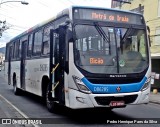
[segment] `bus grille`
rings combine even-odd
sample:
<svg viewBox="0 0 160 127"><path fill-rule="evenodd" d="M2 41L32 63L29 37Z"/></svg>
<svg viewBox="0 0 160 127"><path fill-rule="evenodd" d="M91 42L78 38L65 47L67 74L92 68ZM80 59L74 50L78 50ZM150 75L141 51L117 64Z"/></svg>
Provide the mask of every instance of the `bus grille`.
<svg viewBox="0 0 160 127"><path fill-rule="evenodd" d="M138 95L137 94L135 95L129 95L122 97L116 97L112 96L106 97L95 97L95 99L98 105L109 105L111 101L124 101L126 105L127 104L132 103L137 99Z"/></svg>
<svg viewBox="0 0 160 127"><path fill-rule="evenodd" d="M116 79L108 78L109 79L101 78L87 78L89 82L93 83L94 84L114 84L112 85L116 84L120 84L135 83L139 82L144 78L142 77L138 78L114 78Z"/></svg>

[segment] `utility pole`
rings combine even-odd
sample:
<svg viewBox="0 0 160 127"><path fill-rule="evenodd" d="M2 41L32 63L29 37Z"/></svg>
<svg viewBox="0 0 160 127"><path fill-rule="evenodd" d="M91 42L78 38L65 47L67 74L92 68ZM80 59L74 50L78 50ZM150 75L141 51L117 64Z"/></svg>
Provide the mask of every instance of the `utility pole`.
<svg viewBox="0 0 160 127"><path fill-rule="evenodd" d="M2 34L5 30L9 29L9 26L6 25L6 21L1 21L0 19L0 39L2 36Z"/></svg>
<svg viewBox="0 0 160 127"><path fill-rule="evenodd" d="M2 37L2 33L6 30L9 29L9 26L6 25L6 21L1 21L0 19L0 39ZM0 5L0 9L1 7L1 5L6 3L13 2L19 2L24 5L28 5L30 3L23 1L14 1L16 0L3 1L1 0Z"/></svg>
<svg viewBox="0 0 160 127"><path fill-rule="evenodd" d="M127 1L121 0L111 0L114 1L119 2L119 8L121 9L123 3L131 4L132 3Z"/></svg>
<svg viewBox="0 0 160 127"><path fill-rule="evenodd" d="M142 7L141 3L140 5L139 3L139 13L141 13Z"/></svg>
<svg viewBox="0 0 160 127"><path fill-rule="evenodd" d="M2 37L2 33L6 30L9 29L9 26L6 25L6 21L0 21L0 39Z"/></svg>

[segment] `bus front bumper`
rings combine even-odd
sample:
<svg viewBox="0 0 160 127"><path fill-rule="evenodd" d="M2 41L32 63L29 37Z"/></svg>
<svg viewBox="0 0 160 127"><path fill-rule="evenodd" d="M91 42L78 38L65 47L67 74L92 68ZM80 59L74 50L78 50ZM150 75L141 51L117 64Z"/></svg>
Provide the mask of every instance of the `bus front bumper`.
<svg viewBox="0 0 160 127"><path fill-rule="evenodd" d="M125 107L127 105L144 104L150 103L149 102L149 98L150 88L146 89L148 90L143 91L128 93L109 94L86 94L79 91L73 89L69 89L69 108L75 109L86 108L103 107L110 107L111 102L124 102L124 106L117 106L118 109L118 107ZM112 107L115 108L116 108L116 107Z"/></svg>

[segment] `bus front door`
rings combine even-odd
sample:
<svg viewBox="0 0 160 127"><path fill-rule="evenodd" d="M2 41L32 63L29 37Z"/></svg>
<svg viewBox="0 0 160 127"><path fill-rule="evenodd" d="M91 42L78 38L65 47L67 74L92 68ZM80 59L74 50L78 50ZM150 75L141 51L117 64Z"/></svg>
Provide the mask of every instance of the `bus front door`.
<svg viewBox="0 0 160 127"><path fill-rule="evenodd" d="M65 103L64 84L64 68L65 61L64 63L65 55L65 29L61 28L56 29L58 30L51 30L50 47L50 69L51 73L50 77L51 81L52 82L50 83L55 85L50 85L50 88L51 90L54 94L56 100L63 104ZM52 96L53 98L53 95Z"/></svg>
<svg viewBox="0 0 160 127"><path fill-rule="evenodd" d="M25 90L25 80L26 66L26 61L27 47L27 40L22 42L22 46L21 59L21 63L20 76L20 80L21 88Z"/></svg>

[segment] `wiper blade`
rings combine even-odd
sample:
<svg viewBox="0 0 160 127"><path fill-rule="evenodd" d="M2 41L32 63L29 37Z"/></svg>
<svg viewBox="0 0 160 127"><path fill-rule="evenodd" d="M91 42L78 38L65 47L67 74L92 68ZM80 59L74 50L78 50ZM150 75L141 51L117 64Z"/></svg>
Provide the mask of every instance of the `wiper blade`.
<svg viewBox="0 0 160 127"><path fill-rule="evenodd" d="M95 27L99 33L103 38L105 41L110 42L109 37L107 37L106 33L105 33L101 27L100 27L98 23L94 22L96 23L94 23Z"/></svg>
<svg viewBox="0 0 160 127"><path fill-rule="evenodd" d="M129 28L126 32L121 41L125 41L127 37L128 37L132 30L132 28Z"/></svg>
<svg viewBox="0 0 160 127"><path fill-rule="evenodd" d="M110 47L110 37L108 37L104 31L99 25L99 24L95 22L95 24L94 22L95 27L100 35L101 35L105 42L107 42L109 45L109 54L111 54Z"/></svg>

